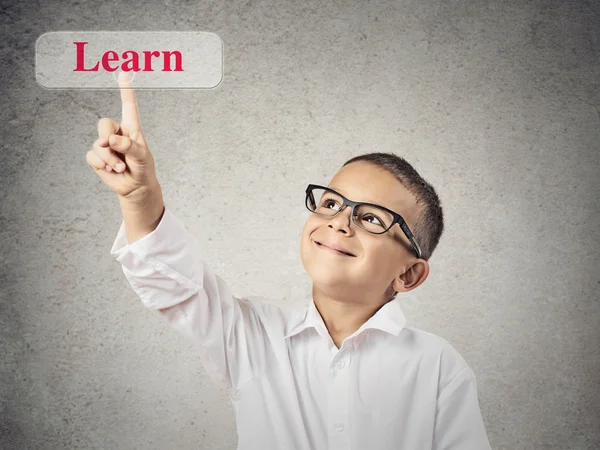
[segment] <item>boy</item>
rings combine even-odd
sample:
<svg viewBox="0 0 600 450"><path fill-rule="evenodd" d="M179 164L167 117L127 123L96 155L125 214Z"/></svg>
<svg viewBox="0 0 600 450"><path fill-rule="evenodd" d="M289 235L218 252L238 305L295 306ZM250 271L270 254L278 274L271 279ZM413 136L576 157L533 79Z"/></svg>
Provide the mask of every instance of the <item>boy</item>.
<svg viewBox="0 0 600 450"><path fill-rule="evenodd" d="M327 186L308 185L304 204L311 212L302 231L300 254L302 262L313 282L312 298L301 313L259 299L235 298L225 281L214 274L193 237L173 212L164 205L155 176L153 160L142 135L133 91L122 81L123 123L102 119L99 128L100 136L87 160L106 183L118 192L124 218L111 250L136 294L149 309L155 310L174 327L198 344L204 365L212 379L228 391L235 411L239 450L409 449L490 450L478 403L475 375L462 357L445 339L407 325L395 293L411 291L424 282L429 273L428 261L443 231L442 210L435 192L404 159L390 154L374 153L351 159L338 171ZM110 172L119 153L125 155L126 171Z"/></svg>

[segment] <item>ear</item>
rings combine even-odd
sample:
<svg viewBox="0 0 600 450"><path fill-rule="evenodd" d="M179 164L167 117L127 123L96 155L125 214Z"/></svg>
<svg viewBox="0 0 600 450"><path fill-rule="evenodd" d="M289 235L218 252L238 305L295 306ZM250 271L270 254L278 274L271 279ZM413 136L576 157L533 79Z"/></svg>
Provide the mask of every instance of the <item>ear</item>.
<svg viewBox="0 0 600 450"><path fill-rule="evenodd" d="M429 266L428 262L422 259L417 259L412 266L411 266L393 280L392 285L393 289L397 292L406 292L414 289L423 283L427 278L429 274Z"/></svg>

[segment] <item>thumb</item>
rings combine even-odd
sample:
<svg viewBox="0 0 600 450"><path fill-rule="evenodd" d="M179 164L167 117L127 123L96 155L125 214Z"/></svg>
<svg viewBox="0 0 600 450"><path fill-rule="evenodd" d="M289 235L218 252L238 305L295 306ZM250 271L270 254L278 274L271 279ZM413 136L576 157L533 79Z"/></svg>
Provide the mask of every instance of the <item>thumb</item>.
<svg viewBox="0 0 600 450"><path fill-rule="evenodd" d="M129 137L123 136L111 135L109 138L109 146L112 150L130 156L134 160L142 161L146 159L149 152L147 148L136 140L132 138L133 131Z"/></svg>

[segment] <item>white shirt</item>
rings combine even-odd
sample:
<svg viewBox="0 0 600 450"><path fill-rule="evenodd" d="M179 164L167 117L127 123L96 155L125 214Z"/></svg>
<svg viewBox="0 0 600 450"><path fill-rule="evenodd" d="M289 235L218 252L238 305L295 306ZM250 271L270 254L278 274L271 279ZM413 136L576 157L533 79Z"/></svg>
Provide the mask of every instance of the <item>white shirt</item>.
<svg viewBox="0 0 600 450"><path fill-rule="evenodd" d="M407 325L398 298L385 305L337 348L312 300L301 311L286 309L258 298L238 298L232 294L227 284L215 274L203 259L196 240L169 208L165 207L163 217L155 230L132 244L128 243L123 221L111 250L133 289L147 308L157 311L173 327L193 340L198 346L204 366L212 379L228 391L235 411L239 450L442 450L486 450L490 448L479 406L474 373L458 352L443 338Z"/></svg>

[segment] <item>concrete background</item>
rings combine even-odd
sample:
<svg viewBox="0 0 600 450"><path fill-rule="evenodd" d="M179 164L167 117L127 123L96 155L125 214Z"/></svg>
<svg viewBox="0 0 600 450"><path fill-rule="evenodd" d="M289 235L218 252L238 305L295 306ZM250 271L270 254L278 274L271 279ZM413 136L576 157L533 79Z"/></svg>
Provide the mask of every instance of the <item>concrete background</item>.
<svg viewBox="0 0 600 450"><path fill-rule="evenodd" d="M225 55L224 81L214 90L138 91L142 124L152 150L167 203L199 241L209 263L239 294L267 296L289 306L308 302L311 286L299 258L300 231L307 214L302 201L307 183L325 183L350 156L373 151L392 151L408 159L439 192L446 216L446 230L431 263L430 278L404 301L408 323L446 338L460 351L476 373L483 417L493 449L600 449L599 213L600 125L600 3L593 1L445 1L437 0L301 2L284 1L210 2L170 0L140 5L110 1L2 2L2 118L1 211L0 386L0 449L235 449L237 439L233 412L226 393L218 389L205 373L193 346L141 305L109 251L121 221L116 195L95 175L84 159L97 135L96 122L105 115L120 121L119 91L49 91L35 84L34 41L47 31L211 31L223 38Z"/></svg>

